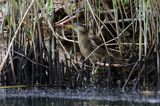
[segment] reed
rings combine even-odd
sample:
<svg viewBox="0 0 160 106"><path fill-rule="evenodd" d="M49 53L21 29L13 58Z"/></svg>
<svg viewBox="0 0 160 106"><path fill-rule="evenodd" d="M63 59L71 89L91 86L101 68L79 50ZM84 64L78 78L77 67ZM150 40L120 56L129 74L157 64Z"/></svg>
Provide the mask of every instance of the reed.
<svg viewBox="0 0 160 106"><path fill-rule="evenodd" d="M5 39L7 46L3 46L0 44L1 47L6 53L1 54L0 75L1 79L0 84L4 86L28 85L37 86L41 85L64 88L67 87L71 88L86 87L97 85L110 88L111 86L121 87L125 92L125 88L136 88L146 90L155 89L160 90L160 59L159 55L160 15L160 3L156 0L82 0L72 2L69 0L33 0L29 1L15 0L9 0L5 2L0 2L1 6L5 5L5 7L1 8L3 14L3 18L1 26L2 30L1 35L8 35ZM91 74L92 67L89 62L80 63L79 49L77 43L77 38L75 34L71 29L72 24L78 22L82 23L88 26L92 34L98 37L102 40L102 45L105 45L106 53L110 54L116 58L115 63L110 64L106 61L98 68L98 72L95 76ZM2 43L3 38L0 38L0 43ZM68 22L71 26L67 26Z"/></svg>

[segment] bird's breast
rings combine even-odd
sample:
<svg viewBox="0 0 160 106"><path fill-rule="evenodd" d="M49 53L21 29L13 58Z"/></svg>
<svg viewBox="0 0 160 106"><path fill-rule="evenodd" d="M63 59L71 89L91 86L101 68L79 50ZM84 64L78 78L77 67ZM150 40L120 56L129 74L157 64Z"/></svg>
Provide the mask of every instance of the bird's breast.
<svg viewBox="0 0 160 106"><path fill-rule="evenodd" d="M87 43L81 42L79 42L79 47L82 54L85 58L89 56L87 55L91 55L90 54L92 51L91 52L90 48Z"/></svg>

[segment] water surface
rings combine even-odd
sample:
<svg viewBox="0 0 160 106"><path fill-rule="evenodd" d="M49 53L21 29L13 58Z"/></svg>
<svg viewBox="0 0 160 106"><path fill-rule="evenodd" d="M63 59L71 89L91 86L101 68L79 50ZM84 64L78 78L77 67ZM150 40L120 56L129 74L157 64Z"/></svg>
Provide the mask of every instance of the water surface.
<svg viewBox="0 0 160 106"><path fill-rule="evenodd" d="M160 95L151 94L143 95L137 92L130 92L126 93L122 92L119 90L109 90L109 91L104 89L99 90L95 89L89 89L69 90L71 89L65 90L57 90L49 89L45 88L41 89L34 88L34 89L8 89L0 89L0 106L160 106Z"/></svg>

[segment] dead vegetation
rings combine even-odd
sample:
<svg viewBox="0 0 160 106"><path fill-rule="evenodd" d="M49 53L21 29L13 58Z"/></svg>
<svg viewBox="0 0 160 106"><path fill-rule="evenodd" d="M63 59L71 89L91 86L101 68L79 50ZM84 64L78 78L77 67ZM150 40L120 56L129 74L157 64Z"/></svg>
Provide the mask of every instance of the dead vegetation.
<svg viewBox="0 0 160 106"><path fill-rule="evenodd" d="M76 87L88 87L93 86L110 88L111 87L119 87L123 89L128 88L147 90L155 90L160 88L160 72L159 47L160 23L159 25L160 17L160 3L156 0L82 0L44 0L38 1L34 0L28 1L12 0L3 3L3 5L7 5L8 9L3 17L3 21L1 21L2 35L7 33L6 44L8 46L1 45L1 48L5 49L5 53L0 53L4 55L0 66L1 78L0 84L4 86L17 85L21 85L44 86L78 88ZM77 42L77 37L72 29L72 24L77 22L85 24L90 29L90 33L101 38L107 50L115 57L120 59L110 66L107 62L97 64L101 64L96 75L91 74L92 67L90 63L80 63L80 54ZM5 13L3 9L1 13Z"/></svg>

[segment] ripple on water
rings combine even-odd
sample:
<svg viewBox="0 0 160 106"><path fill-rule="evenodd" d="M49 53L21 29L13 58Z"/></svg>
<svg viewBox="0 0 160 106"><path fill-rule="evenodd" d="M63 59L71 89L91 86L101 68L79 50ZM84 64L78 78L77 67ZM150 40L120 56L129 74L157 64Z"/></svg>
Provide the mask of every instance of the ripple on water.
<svg viewBox="0 0 160 106"><path fill-rule="evenodd" d="M114 90L116 89L111 90L101 89L88 89L70 90L71 89L63 90L56 90L45 88L43 89L24 89L26 90L18 89L0 89L0 100L7 98L23 98L36 97L51 98L68 99L75 100L73 99L84 100L88 100L105 101L110 101L114 102L119 101L123 101L139 103L160 103L160 95L144 95L137 92L132 92L124 93L120 90Z"/></svg>

